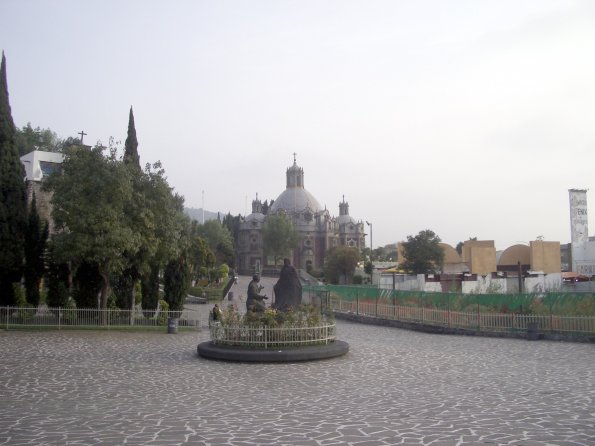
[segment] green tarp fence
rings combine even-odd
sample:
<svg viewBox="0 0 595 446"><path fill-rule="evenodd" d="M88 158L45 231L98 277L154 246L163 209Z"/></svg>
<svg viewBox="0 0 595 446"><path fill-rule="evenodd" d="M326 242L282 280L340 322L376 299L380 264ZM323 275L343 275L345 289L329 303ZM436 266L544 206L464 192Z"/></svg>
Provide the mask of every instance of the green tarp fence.
<svg viewBox="0 0 595 446"><path fill-rule="evenodd" d="M410 306L443 309L449 309L453 311L465 311L480 308L484 311L507 312L530 314L595 315L595 295L591 293L573 293L551 292L532 294L472 294L406 291L383 289L372 286L314 285L307 285L303 287L304 295L327 302L333 299L374 303L381 305L387 305Z"/></svg>

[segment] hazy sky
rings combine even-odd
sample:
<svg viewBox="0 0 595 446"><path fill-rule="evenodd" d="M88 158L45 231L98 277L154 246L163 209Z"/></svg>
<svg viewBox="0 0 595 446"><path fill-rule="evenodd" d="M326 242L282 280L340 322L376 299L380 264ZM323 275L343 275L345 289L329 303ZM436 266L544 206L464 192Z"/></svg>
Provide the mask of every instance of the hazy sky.
<svg viewBox="0 0 595 446"><path fill-rule="evenodd" d="M285 171L293 162L293 151L305 173L305 187L336 216L343 194L354 218L372 222L374 246L399 241L430 228L451 245L471 237L495 240L498 249L540 237L565 243L570 239L568 188L593 189L595 181L595 1L550 0L236 1L50 1L0 0L0 47L6 54L11 108L16 125L50 128L62 138L86 131L85 143L126 139L129 106L133 105L142 164L162 160L170 183L186 200L186 207L201 207L203 193L206 210L245 214L257 192L262 199L275 199L285 188ZM595 189L588 193L590 210L595 209Z"/></svg>

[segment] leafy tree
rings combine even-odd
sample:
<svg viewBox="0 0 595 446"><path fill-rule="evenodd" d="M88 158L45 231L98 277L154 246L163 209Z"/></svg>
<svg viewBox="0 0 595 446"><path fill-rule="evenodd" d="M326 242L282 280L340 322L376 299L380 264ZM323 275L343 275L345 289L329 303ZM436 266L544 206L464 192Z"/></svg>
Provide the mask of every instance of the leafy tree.
<svg viewBox="0 0 595 446"><path fill-rule="evenodd" d="M459 242L458 242L455 248L455 249L459 255L462 255L462 251L464 244L465 243L461 241Z"/></svg>
<svg viewBox="0 0 595 446"><path fill-rule="evenodd" d="M274 201L275 200L271 200L270 205L267 199L262 204L262 214L267 215L271 206L273 205Z"/></svg>
<svg viewBox="0 0 595 446"><path fill-rule="evenodd" d="M235 263L235 251L232 236L228 228L217 219L205 221L204 225L196 225L196 233L207 241L209 247L215 255L217 264L224 263L231 267L233 267Z"/></svg>
<svg viewBox="0 0 595 446"><path fill-rule="evenodd" d="M327 280L333 284L346 283L351 283L355 270L359 260L359 253L356 247L338 246L329 250L326 257L324 269Z"/></svg>
<svg viewBox="0 0 595 446"><path fill-rule="evenodd" d="M37 150L52 152L62 151L62 142L56 133L49 129L42 129L39 127L33 128L30 123L28 123L20 129L16 129L16 143L19 150L19 155L22 156L32 151Z"/></svg>
<svg viewBox="0 0 595 446"><path fill-rule="evenodd" d="M456 250L459 255L462 255L463 250L464 242L460 241L456 246ZM477 239L477 237L471 237L470 236L469 241L476 241Z"/></svg>
<svg viewBox="0 0 595 446"><path fill-rule="evenodd" d="M51 175L45 184L46 189L53 191L53 215L56 227L60 231L54 236L57 257L62 260L79 262L83 260L96 264L102 280L100 305L102 309L106 309L111 275L120 273L127 265L122 253L138 251L140 244L140 238L137 232L127 224L128 219L125 213L125 206L132 198L132 182L125 166L115 158L114 151L108 156L103 155L103 147L97 146L90 150L79 147L73 147L68 150L62 165L62 175Z"/></svg>
<svg viewBox="0 0 595 446"><path fill-rule="evenodd" d="M74 137L69 137L62 141L62 151L64 151L69 148L71 148L74 146L82 146L82 143L80 138Z"/></svg>
<svg viewBox="0 0 595 446"><path fill-rule="evenodd" d="M27 206L25 182L23 180L25 173L21 163L16 141L16 129L12 118L8 92L6 68L6 60L3 52L0 67L0 305L15 305L15 299L13 283L20 281L23 272L24 244L24 236L27 224Z"/></svg>
<svg viewBox="0 0 595 446"><path fill-rule="evenodd" d="M277 263L277 259L281 257L288 257L291 251L298 245L300 238L291 220L284 213L269 215L263 226L262 233L264 251L268 255L273 255L275 260L275 266Z"/></svg>
<svg viewBox="0 0 595 446"><path fill-rule="evenodd" d="M229 231L232 236L233 244L234 246L238 246L239 235L239 231L241 219L241 215L233 216L229 212L223 219L222 223Z"/></svg>
<svg viewBox="0 0 595 446"><path fill-rule="evenodd" d="M27 301L31 306L36 307L39 305L40 295L39 291L40 285L44 272L44 260L46 244L48 237L48 225L46 221L42 226L36 206L36 198L34 194L32 200L29 210L28 224L25 236L24 255L25 253L25 266L24 273Z"/></svg>
<svg viewBox="0 0 595 446"><path fill-rule="evenodd" d="M228 277L230 269L227 264L223 263L225 264L220 265L217 272L218 274L218 280L224 279Z"/></svg>
<svg viewBox="0 0 595 446"><path fill-rule="evenodd" d="M432 230L421 230L417 236L408 236L406 242L402 242L405 260L402 266L406 271L416 274L422 274L435 272L439 272L442 268L444 257L444 253L439 244L442 240Z"/></svg>
<svg viewBox="0 0 595 446"><path fill-rule="evenodd" d="M215 264L215 257L205 240L199 236L194 236L192 239L189 251L189 265L192 275L195 279L201 277L201 270L212 268Z"/></svg>
<svg viewBox="0 0 595 446"><path fill-rule="evenodd" d="M150 317L159 305L159 279L161 271L170 259L175 258L188 251L191 244L190 220L183 212L183 197L175 194L165 179L165 173L160 162L145 165L143 192L147 210L152 216L153 240L151 244L152 248L144 257L145 263L141 269L141 304L146 317Z"/></svg>
<svg viewBox="0 0 595 446"><path fill-rule="evenodd" d="M164 272L164 294L165 300L169 305L171 311L182 312L189 285L189 269L183 257L178 257L180 258L169 261Z"/></svg>

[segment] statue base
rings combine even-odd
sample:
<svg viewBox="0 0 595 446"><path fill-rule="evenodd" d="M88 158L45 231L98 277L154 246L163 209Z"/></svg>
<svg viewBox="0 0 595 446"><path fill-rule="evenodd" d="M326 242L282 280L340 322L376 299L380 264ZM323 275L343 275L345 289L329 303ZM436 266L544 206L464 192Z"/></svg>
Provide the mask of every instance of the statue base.
<svg viewBox="0 0 595 446"><path fill-rule="evenodd" d="M198 345L197 350L199 356L210 359L245 362L294 362L318 360L332 358L344 355L349 351L349 343L342 341L336 340L327 344L298 347L292 347L273 349L261 349L219 345L214 344L209 340Z"/></svg>

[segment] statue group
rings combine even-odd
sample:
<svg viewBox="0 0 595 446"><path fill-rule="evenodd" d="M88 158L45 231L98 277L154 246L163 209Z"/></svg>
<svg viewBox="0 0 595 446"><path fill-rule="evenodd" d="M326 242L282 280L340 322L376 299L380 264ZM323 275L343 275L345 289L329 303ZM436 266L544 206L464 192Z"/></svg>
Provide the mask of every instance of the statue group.
<svg viewBox="0 0 595 446"><path fill-rule="evenodd" d="M278 281L274 286L275 300L273 307L277 310L286 312L292 309L296 309L301 305L302 291L302 287L296 270L290 263L289 259L285 258L283 267L282 267ZM259 294L263 287L259 285L260 279L258 275L254 275L248 287L246 306L248 311L263 312L265 309L265 301L269 297Z"/></svg>

